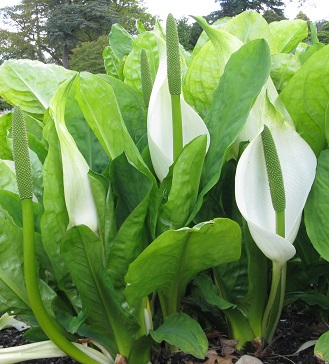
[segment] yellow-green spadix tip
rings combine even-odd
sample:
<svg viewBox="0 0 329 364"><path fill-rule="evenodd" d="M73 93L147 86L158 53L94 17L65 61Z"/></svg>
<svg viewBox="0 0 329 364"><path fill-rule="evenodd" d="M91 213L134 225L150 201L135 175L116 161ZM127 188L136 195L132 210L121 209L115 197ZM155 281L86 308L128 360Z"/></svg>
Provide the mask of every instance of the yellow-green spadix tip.
<svg viewBox="0 0 329 364"><path fill-rule="evenodd" d="M286 209L286 204L285 191L283 177L281 166L276 147L272 134L268 127L264 124L264 129L261 134L262 141L263 145L264 155L265 161L269 184L270 189L270 193L273 207L276 212L282 212Z"/></svg>
<svg viewBox="0 0 329 364"><path fill-rule="evenodd" d="M181 69L180 60L179 45L179 41L176 23L175 19L172 14L169 14L167 18L166 25L166 35L167 57L167 70L169 90L171 95L181 95Z"/></svg>
<svg viewBox="0 0 329 364"><path fill-rule="evenodd" d="M28 199L32 198L33 194L32 189L32 175L30 157L29 158L28 141L26 127L22 111L18 106L15 106L13 110L12 117L12 127L13 149L13 156L15 164L16 176L20 199Z"/></svg>

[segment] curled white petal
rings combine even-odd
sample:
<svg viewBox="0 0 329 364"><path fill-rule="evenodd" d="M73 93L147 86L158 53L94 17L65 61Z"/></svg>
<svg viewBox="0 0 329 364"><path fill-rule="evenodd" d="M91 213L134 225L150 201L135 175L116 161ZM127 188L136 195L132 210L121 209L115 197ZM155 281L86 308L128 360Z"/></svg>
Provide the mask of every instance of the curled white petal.
<svg viewBox="0 0 329 364"><path fill-rule="evenodd" d="M161 58L157 74L152 91L149 104L147 128L149 147L153 166L160 181L168 174L169 168L173 162L173 136L172 125L171 98L168 87L166 58ZM198 136L204 134L208 135L207 149L210 141L209 133L202 119L186 101L181 96L181 103L183 130L183 144L184 146Z"/></svg>
<svg viewBox="0 0 329 364"><path fill-rule="evenodd" d="M273 122L269 125L278 153L283 175L286 199L285 224L286 236L282 238L276 234L275 217L275 212L272 205L265 163L262 143L260 134L249 144L240 159L237 167L235 184L236 202L241 213L247 221L251 234L257 245L268 258L283 264L295 254L295 249L292 245L296 237L299 227L304 206L315 176L316 164L316 157L309 146L291 126L284 122Z"/></svg>
<svg viewBox="0 0 329 364"><path fill-rule="evenodd" d="M92 193L88 176L89 168L87 163L78 148L72 136L67 129L64 118L65 110L65 101L69 88L69 84L65 83L58 89L50 103L50 110L54 121L60 144L62 161L64 192L65 202L69 218L69 223L68 228L79 225L87 225L93 232L98 233L98 221L96 208Z"/></svg>

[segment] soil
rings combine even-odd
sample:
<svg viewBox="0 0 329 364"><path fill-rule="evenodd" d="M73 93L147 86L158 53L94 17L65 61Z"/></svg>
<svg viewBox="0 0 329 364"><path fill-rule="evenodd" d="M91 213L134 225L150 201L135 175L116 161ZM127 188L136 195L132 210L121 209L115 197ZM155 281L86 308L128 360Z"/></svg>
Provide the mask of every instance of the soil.
<svg viewBox="0 0 329 364"><path fill-rule="evenodd" d="M317 339L323 331L323 324L315 322L311 314L300 313L295 308L284 311L276 332L273 343L264 350L259 348L255 351L253 348L251 355L255 355L265 364L319 364L313 353L313 346L300 352L296 355L293 354L307 341ZM198 363L217 364L234 364L242 354L234 349L234 343L226 339L217 331L208 336L210 345L209 350L209 361L197 359L183 353L168 354L163 348L153 351L152 364L194 364ZM0 347L6 347L26 344L22 333L13 329L0 330ZM24 364L72 364L76 363L73 359L67 358L40 359L36 360L25 361Z"/></svg>

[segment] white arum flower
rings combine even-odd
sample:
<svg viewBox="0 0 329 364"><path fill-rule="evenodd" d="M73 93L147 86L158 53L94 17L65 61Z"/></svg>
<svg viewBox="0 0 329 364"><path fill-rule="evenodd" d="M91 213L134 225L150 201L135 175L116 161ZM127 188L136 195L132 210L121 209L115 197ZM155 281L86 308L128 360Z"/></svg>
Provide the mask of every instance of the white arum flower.
<svg viewBox="0 0 329 364"><path fill-rule="evenodd" d="M69 223L68 228L80 225L86 225L97 234L98 232L98 221L96 208L92 193L88 176L89 168L88 164L79 150L72 136L67 129L64 118L65 110L65 101L71 84L66 82L60 86L50 103L50 110L54 121L60 144L62 161L63 174L64 192L65 202L69 218Z"/></svg>
<svg viewBox="0 0 329 364"><path fill-rule="evenodd" d="M153 167L160 181L164 179L168 173L170 167L173 163L173 139L172 120L171 97L168 86L167 69L167 65L166 58L162 56L152 91L149 104L147 126L148 140ZM181 104L183 131L183 144L184 146L198 136L207 134L207 148L209 147L210 137L206 126L200 116L194 110L181 96Z"/></svg>
<svg viewBox="0 0 329 364"><path fill-rule="evenodd" d="M255 242L267 258L282 265L295 254L294 242L299 228L303 209L315 176L316 166L316 158L312 150L291 125L283 121L283 115L267 100L265 121L271 132L275 143L282 170L286 200L285 221L285 238L276 234L276 216L271 199L267 172L265 164L261 134L257 135L245 149L238 163L235 182L236 201L239 209L248 224L250 232Z"/></svg>

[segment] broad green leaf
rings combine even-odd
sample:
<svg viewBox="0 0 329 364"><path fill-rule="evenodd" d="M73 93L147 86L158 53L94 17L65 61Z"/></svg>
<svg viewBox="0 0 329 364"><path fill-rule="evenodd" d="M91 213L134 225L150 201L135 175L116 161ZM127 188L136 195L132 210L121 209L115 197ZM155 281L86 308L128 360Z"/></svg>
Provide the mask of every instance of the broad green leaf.
<svg viewBox="0 0 329 364"><path fill-rule="evenodd" d="M110 244L110 248L108 258L106 265L109 272L115 288L122 289L125 287L124 278L130 264L148 245L148 239L146 227L146 213L147 215L151 190L153 186L152 181L131 165L125 156L121 155L112 162L111 167L111 178L113 181L113 190L117 197L116 214L118 217L118 224L119 230L117 234Z"/></svg>
<svg viewBox="0 0 329 364"><path fill-rule="evenodd" d="M16 194L12 192L4 190L0 190L0 204L1 208L8 216L8 217L16 226L21 227L23 226L22 216L21 203L20 197ZM34 219L35 227L35 231L40 232L40 221L43 211L42 205L36 202L33 202Z"/></svg>
<svg viewBox="0 0 329 364"><path fill-rule="evenodd" d="M250 42L243 46L233 54L228 62L218 87L215 92L213 105L205 121L210 134L210 146L205 159L204 168L201 181L201 193L199 196L198 202L191 216L193 218L202 205L204 196L218 181L228 148L232 145L242 129L246 121L255 99L268 79L270 68L270 53L267 44L264 40L256 40Z"/></svg>
<svg viewBox="0 0 329 364"><path fill-rule="evenodd" d="M117 24L113 24L111 28L111 31L109 35L109 42L110 46L114 53L116 57L119 61L127 54L132 50L133 42L133 38L121 25Z"/></svg>
<svg viewBox="0 0 329 364"><path fill-rule="evenodd" d="M105 75L98 75L99 78L110 84L113 89L116 98L122 117L130 135L136 145L146 134L146 121L147 115L142 96L136 91L130 87L126 84L112 77L109 77ZM141 146L145 148L145 145Z"/></svg>
<svg viewBox="0 0 329 364"><path fill-rule="evenodd" d="M173 295L173 292L178 292L177 300L180 300L185 292L185 288L187 284L198 272L214 266L238 259L240 255L241 231L238 224L228 219L215 219L215 220L200 224L192 228L184 228L177 230L169 230L161 235L148 246L130 266L125 279L127 283L126 293L128 302L133 302L139 298L144 297L157 290L168 296Z"/></svg>
<svg viewBox="0 0 329 364"><path fill-rule="evenodd" d="M104 48L102 55L104 62L104 66L107 74L110 76L123 80L123 71L124 59L120 62L116 57L111 47L109 46L108 46Z"/></svg>
<svg viewBox="0 0 329 364"><path fill-rule="evenodd" d="M3 115L0 118L0 159L11 160L12 160L12 153L10 148L8 144L8 137L7 139L9 129L11 128L11 114L8 113Z"/></svg>
<svg viewBox="0 0 329 364"><path fill-rule="evenodd" d="M32 114L43 115L49 104L50 100L60 84L67 79L72 77L76 72L70 71L62 67L51 64L44 64L38 61L32 60L10 60L4 62L0 67L0 96L12 105L18 105L22 110Z"/></svg>
<svg viewBox="0 0 329 364"><path fill-rule="evenodd" d="M215 286L211 278L208 276L204 274L200 274L194 278L194 282L197 286L202 296L210 305L215 306L222 310L224 310L230 308L234 308L237 306L236 305L227 301L223 298L221 296L220 289L216 286Z"/></svg>
<svg viewBox="0 0 329 364"><path fill-rule="evenodd" d="M155 330L150 332L150 334L155 341L159 343L165 341L174 346L176 346L184 352L192 355L203 360L205 358L208 348L208 340L204 332L198 322L192 319L191 317L184 313L177 313L169 316L164 320L164 323Z"/></svg>
<svg viewBox="0 0 329 364"><path fill-rule="evenodd" d="M76 79L77 85L77 93L76 97L82 111L89 125L95 134L110 159L114 159L123 152L127 155L128 159L140 170L146 173L151 174L148 170L124 123L113 89L108 83L96 76L85 72L80 74ZM95 105L101 105L101 107L95 107Z"/></svg>
<svg viewBox="0 0 329 364"><path fill-rule="evenodd" d="M149 62L152 77L155 79L156 72L158 68L159 62L159 47L164 47L164 41L154 32L145 32L138 35L138 37L134 39L133 44L133 48L126 60L124 67L123 73L125 78L125 82L134 89L140 93L142 93L141 88L140 63L140 53L142 49L145 49Z"/></svg>
<svg viewBox="0 0 329 364"><path fill-rule="evenodd" d="M69 132L72 136L79 150L88 164L90 169L98 173L103 172L109 163L109 159L95 135L88 124L75 98L76 92L76 83L73 83L70 88L65 100L61 100L65 103L65 123Z"/></svg>
<svg viewBox="0 0 329 364"><path fill-rule="evenodd" d="M248 43L249 41L262 38L266 40L270 48L271 54L275 54L276 50L271 31L269 25L265 19L261 15L261 14L255 11L244 11L233 18L225 24L223 26L221 29L233 35L239 39L244 43Z"/></svg>
<svg viewBox="0 0 329 364"><path fill-rule="evenodd" d="M301 42L308 37L308 26L306 21L299 19L295 19L293 20L284 20L272 22L269 25L271 32L273 36L274 43L276 46L277 53L288 53L295 49L298 45Z"/></svg>
<svg viewBox="0 0 329 364"><path fill-rule="evenodd" d="M329 102L326 110L325 119L325 133L327 144L329 144Z"/></svg>
<svg viewBox="0 0 329 364"><path fill-rule="evenodd" d="M301 54L299 55L298 56L301 62L301 64L305 63L311 56L319 50L323 48L326 45L322 43L317 43L310 46Z"/></svg>
<svg viewBox="0 0 329 364"><path fill-rule="evenodd" d="M276 87L276 88L280 93L288 83L292 76L299 70L301 66L301 62L299 61L298 57L293 54L279 53L281 54L273 55L272 58L271 77Z"/></svg>
<svg viewBox="0 0 329 364"><path fill-rule="evenodd" d="M6 190L18 194L18 189L16 179L15 169L14 162L9 160L5 161L6 160L0 160L0 190Z"/></svg>
<svg viewBox="0 0 329 364"><path fill-rule="evenodd" d="M325 114L329 99L329 90L327 85L329 84L329 74L327 71L329 59L329 44L318 51L306 62L302 66L298 72L292 77L287 85L280 95L281 100L283 101L295 124L297 132L306 140L316 154L319 155L325 144Z"/></svg>
<svg viewBox="0 0 329 364"><path fill-rule="evenodd" d="M305 208L305 222L307 233L312 243L315 248L323 258L329 261L329 226L327 217L329 213L329 150L324 150L319 157L315 180L308 198Z"/></svg>
<svg viewBox="0 0 329 364"><path fill-rule="evenodd" d="M227 57L220 57L211 41L207 42L193 59L184 78L183 88L185 100L198 111L201 117L205 117L209 110L212 104L214 91L218 85L220 78L223 74L226 63L231 54L230 49L225 49Z"/></svg>
<svg viewBox="0 0 329 364"><path fill-rule="evenodd" d="M206 152L206 147L207 139L206 135L201 135L188 144L184 149L173 166L172 171L169 175L171 185L170 190L166 191L167 195L167 199L160 207L158 218L158 235L167 230L172 229L178 229L186 225L186 222L193 208L198 196L201 173Z"/></svg>
<svg viewBox="0 0 329 364"><path fill-rule="evenodd" d="M318 340L315 346L314 353L316 357L323 361L328 361L329 359L329 332L325 332L327 333L322 334Z"/></svg>
<svg viewBox="0 0 329 364"><path fill-rule="evenodd" d="M49 119L45 126L45 137L48 143L48 154L43 167L44 191L43 204L44 202L44 213L41 220L41 232L43 244L49 258L52 264L48 269L54 273L58 285L62 290L70 289L68 276L68 272L60 255L60 240L65 233L68 225L68 217L65 202L64 195L60 148L58 138L53 121Z"/></svg>
<svg viewBox="0 0 329 364"><path fill-rule="evenodd" d="M96 332L102 335L103 343L113 354L119 353L128 357L138 326L130 316L127 310L123 308L123 303L119 301L117 297L111 281L107 273L103 264L103 249L101 240L86 226L81 225L70 229L63 238L61 244L61 253L74 282L77 286L82 303L82 308L92 329Z"/></svg>
<svg viewBox="0 0 329 364"><path fill-rule="evenodd" d="M210 39L200 50L194 57L190 64L184 80L183 86L184 96L187 102L195 108L199 112L202 117L205 117L209 110L213 101L213 94L224 71L226 64L233 53L244 44L236 37L220 29L210 26L203 18L195 17L195 18L206 32Z"/></svg>
<svg viewBox="0 0 329 364"><path fill-rule="evenodd" d="M22 230L12 224L7 220L0 217L0 299L0 311L4 312L13 310L16 313L22 313L29 310L29 303L24 283L23 268L23 237Z"/></svg>
<svg viewBox="0 0 329 364"><path fill-rule="evenodd" d="M117 232L116 218L115 213L114 201L114 197L111 186L108 179L102 175L97 174L90 171L89 174L89 179L97 211L99 231L99 235L103 243L106 257L106 261L109 253L109 245L115 236Z"/></svg>

